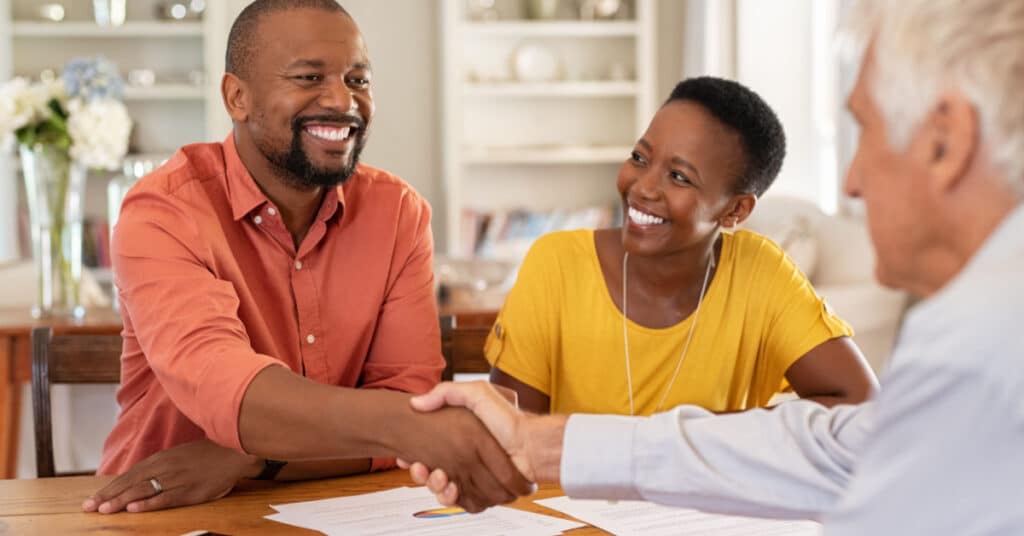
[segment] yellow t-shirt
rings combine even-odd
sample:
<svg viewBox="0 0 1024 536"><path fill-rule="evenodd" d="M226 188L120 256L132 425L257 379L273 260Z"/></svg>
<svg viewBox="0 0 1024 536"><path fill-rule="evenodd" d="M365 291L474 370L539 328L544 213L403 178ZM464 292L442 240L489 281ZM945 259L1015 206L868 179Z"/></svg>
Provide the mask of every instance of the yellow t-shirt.
<svg viewBox="0 0 1024 536"><path fill-rule="evenodd" d="M774 242L751 231L724 232L719 266L706 292L690 347L663 406L656 408L669 384L694 319L692 315L675 326L656 330L627 321L636 414L647 415L683 404L693 404L715 411L739 410L765 405L774 394L787 388L784 374L791 364L818 345L833 338L853 335L851 327L833 314L811 286L806 277ZM486 343L485 354L493 366L550 396L552 413L629 413L621 312L612 300L603 277L591 230L555 232L539 239L530 249Z"/></svg>

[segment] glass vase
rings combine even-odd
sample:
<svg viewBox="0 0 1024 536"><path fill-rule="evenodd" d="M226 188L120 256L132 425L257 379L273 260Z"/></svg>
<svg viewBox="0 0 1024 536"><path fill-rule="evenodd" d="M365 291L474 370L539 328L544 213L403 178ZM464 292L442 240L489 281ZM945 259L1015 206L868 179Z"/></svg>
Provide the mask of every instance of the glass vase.
<svg viewBox="0 0 1024 536"><path fill-rule="evenodd" d="M32 248L38 282L37 300L32 313L37 317L69 316L79 318L84 315L79 293L82 271L83 200L87 171L83 166L72 161L67 151L48 145L38 144L31 147L21 145L20 154L31 227Z"/></svg>

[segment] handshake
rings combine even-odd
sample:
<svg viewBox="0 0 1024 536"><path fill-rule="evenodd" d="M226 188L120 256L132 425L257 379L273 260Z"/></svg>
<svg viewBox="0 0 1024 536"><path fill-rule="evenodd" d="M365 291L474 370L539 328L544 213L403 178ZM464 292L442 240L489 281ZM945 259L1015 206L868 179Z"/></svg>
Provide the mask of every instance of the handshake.
<svg viewBox="0 0 1024 536"><path fill-rule="evenodd" d="M432 412L447 407L464 407L473 413L488 430L520 474L501 477L500 470L487 475L497 480L503 490L486 491L479 483L479 471L485 471L488 465L482 456L478 467L459 472L459 477L440 467L429 467L420 461L399 459L399 466L410 471L411 478L419 484L425 484L444 506L458 505L471 512L476 512L493 505L511 501L520 496L532 493L535 487L529 483L559 481L563 436L567 415L535 415L522 412L514 405L515 392L483 381L464 383L443 382L429 392L411 399L410 404L418 412ZM529 485L523 485L523 478Z"/></svg>

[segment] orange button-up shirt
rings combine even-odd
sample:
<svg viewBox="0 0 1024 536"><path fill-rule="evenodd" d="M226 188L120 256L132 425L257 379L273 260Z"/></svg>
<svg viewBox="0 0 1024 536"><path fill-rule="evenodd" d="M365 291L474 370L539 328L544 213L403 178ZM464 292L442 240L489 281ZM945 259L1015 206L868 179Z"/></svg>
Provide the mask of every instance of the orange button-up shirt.
<svg viewBox="0 0 1024 536"><path fill-rule="evenodd" d="M231 135L224 143L186 145L165 165L138 183L126 196L115 232L112 253L124 324L121 386L117 396L122 411L106 442L99 474L114 474L165 448L207 437L220 444L241 450L237 421L243 396L253 377L267 366L281 365L321 383L339 386L424 392L438 382L444 363L441 353L437 309L433 294L432 241L429 204L395 175L362 164L344 185L328 189L315 220L297 250L276 206L262 193L239 158ZM386 464L388 460L374 459L374 469Z"/></svg>

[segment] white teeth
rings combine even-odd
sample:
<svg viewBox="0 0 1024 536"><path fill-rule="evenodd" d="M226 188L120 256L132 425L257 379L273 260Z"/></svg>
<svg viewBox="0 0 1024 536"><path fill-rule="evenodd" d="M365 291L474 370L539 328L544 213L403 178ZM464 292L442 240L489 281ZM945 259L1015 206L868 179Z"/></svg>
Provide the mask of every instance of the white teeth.
<svg viewBox="0 0 1024 536"><path fill-rule="evenodd" d="M305 130L315 137L331 141L340 141L346 139L349 135L350 131L350 127L341 128L325 127L309 127Z"/></svg>
<svg viewBox="0 0 1024 536"><path fill-rule="evenodd" d="M646 213L632 207L628 207L628 215L630 220L640 225L655 225L665 223L665 219Z"/></svg>

